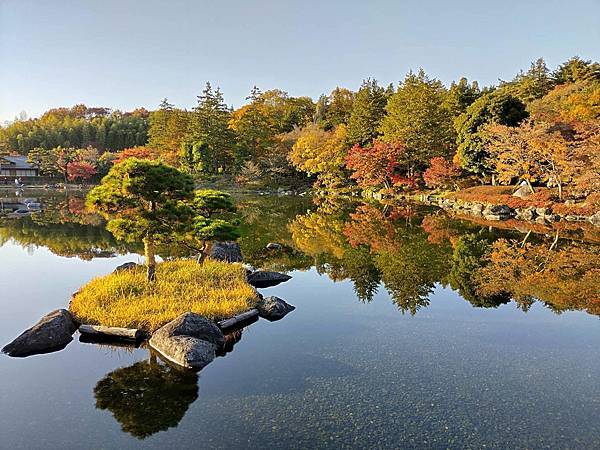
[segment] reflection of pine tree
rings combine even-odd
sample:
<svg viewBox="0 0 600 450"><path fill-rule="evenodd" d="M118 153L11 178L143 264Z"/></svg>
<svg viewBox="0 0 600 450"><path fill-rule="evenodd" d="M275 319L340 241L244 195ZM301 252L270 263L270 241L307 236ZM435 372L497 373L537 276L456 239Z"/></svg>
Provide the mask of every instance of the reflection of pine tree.
<svg viewBox="0 0 600 450"><path fill-rule="evenodd" d="M97 409L108 409L122 426L122 429L139 439L144 439L160 431L164 431L171 427L176 427L184 416L190 404L198 398L197 373L186 371L152 361L140 361L129 367L121 368L110 373L98 382L94 390Z"/></svg>

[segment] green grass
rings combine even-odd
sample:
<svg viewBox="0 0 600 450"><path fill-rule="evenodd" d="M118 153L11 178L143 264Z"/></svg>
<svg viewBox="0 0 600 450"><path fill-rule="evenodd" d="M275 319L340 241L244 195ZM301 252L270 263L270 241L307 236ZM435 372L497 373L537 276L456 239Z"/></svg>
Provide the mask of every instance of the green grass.
<svg viewBox="0 0 600 450"><path fill-rule="evenodd" d="M146 267L138 267L94 279L84 286L71 302L70 310L82 323L131 328L138 328L153 331L182 314L189 311L194 312L214 320L231 317L254 306L256 299L254 289L246 282L245 269L240 265L206 259L203 265L191 260L168 261L158 264L156 270L156 280L152 283L146 282Z"/></svg>

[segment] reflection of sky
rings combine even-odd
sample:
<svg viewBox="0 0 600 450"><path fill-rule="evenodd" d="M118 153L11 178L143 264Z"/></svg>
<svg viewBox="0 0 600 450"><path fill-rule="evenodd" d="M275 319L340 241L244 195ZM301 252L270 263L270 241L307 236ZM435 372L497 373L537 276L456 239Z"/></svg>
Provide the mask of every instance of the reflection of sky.
<svg viewBox="0 0 600 450"><path fill-rule="evenodd" d="M370 304L357 301L351 281L335 282L313 270L293 273L293 280L262 292L280 296L298 308L281 321L271 323L261 320L247 329L232 353L213 362L199 374L199 397L189 408L177 427L140 441L122 431L110 412L95 409L94 386L108 373L147 357L145 349L129 351L72 342L64 351L22 359L0 357L0 448L96 448L197 448L200 443L235 448L323 447L325 441L332 447L460 446L539 447L566 447L579 438L582 447L595 447L600 438L597 421L600 411L598 388L600 327L597 318L580 311L557 315L537 303L525 314L510 303L495 309L475 309L453 291L437 286L431 297L431 305L414 316L401 314L382 288ZM0 247L0 344L5 344L49 310L67 306L70 294L91 278L111 272L121 262L140 260L137 255L85 260L56 256L43 247L26 249L9 242Z"/></svg>

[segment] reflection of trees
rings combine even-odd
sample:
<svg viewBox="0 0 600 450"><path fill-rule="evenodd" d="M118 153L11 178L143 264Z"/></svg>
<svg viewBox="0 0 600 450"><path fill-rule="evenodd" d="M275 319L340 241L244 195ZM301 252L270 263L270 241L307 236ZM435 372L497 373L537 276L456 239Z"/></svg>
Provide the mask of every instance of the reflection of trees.
<svg viewBox="0 0 600 450"><path fill-rule="evenodd" d="M280 197L270 196L259 196L253 197L247 196L235 199L238 211L242 218L240 228L242 232L242 237L238 239L246 262L257 267L267 268L272 270L283 271L309 268L311 261L302 253L293 248L290 233L287 227L290 220L298 214L304 213L310 204L310 199L299 197L284 196ZM285 245L282 250L274 252L266 250L266 245L270 242L277 242Z"/></svg>
<svg viewBox="0 0 600 450"><path fill-rule="evenodd" d="M479 287L475 279L475 275L485 266L485 261L483 258L490 248L490 237L485 236L480 233L471 233L462 235L455 243L452 258L452 262L447 281L454 290L458 291L461 296L475 306L480 307L497 307L510 301L510 296L505 292L501 290L485 295L478 291Z"/></svg>
<svg viewBox="0 0 600 450"><path fill-rule="evenodd" d="M151 360L138 362L129 367L121 368L109 373L99 381L94 389L97 408L109 410L121 425L123 430L140 439L148 437L156 433L178 425L190 406L198 398L197 373L190 371L185 371Z"/></svg>
<svg viewBox="0 0 600 450"><path fill-rule="evenodd" d="M521 243L506 239L499 239L492 246L487 258L489 264L477 273L478 292L484 295L493 295L500 292L508 292L519 303L526 307L535 299L542 301L554 311L559 312L567 310L585 310L592 314L600 315L600 247L586 243L567 241L553 242L549 239L545 239L540 242Z"/></svg>
<svg viewBox="0 0 600 450"><path fill-rule="evenodd" d="M600 314L600 247L568 240L552 244L552 239L531 238L528 243L522 243L522 236L514 230L501 231L451 218L440 212L421 217L412 210L402 207L362 204L349 214L345 208L336 207L331 215L319 210L296 218L290 226L295 245L302 251L313 257L317 270L335 280L351 279L360 300L370 300L381 282L401 311L414 313L420 308L428 305L430 295L436 283L448 284L475 307L498 307L514 298L524 311L538 298L556 312L571 309L584 309L593 314Z"/></svg>
<svg viewBox="0 0 600 450"><path fill-rule="evenodd" d="M112 236L102 226L84 225L77 223L55 223L51 222L45 223L38 217L34 222L30 216L15 220L6 220L0 226L0 245L11 239L23 247L36 246L42 246L47 248L53 253L60 256L71 257L75 256L88 260L94 257L110 257L118 253L123 253L128 250L122 245L117 243Z"/></svg>

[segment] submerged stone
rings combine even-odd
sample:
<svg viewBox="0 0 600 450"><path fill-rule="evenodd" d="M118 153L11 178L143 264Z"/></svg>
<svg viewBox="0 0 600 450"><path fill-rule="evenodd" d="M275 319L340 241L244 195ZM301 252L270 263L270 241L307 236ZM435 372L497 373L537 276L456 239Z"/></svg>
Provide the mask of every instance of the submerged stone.
<svg viewBox="0 0 600 450"><path fill-rule="evenodd" d="M4 347L2 351L10 356L21 357L43 353L47 353L60 350L73 340L72 335L77 328L76 322L69 311L63 309L59 309L51 312L42 317L38 322Z"/></svg>

